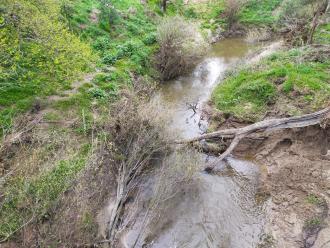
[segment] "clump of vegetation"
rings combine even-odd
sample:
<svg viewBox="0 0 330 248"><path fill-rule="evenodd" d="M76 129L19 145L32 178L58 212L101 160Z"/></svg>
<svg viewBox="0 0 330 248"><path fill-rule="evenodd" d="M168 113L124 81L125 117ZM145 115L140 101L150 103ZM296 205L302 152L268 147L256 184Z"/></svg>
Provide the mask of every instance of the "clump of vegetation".
<svg viewBox="0 0 330 248"><path fill-rule="evenodd" d="M109 222L107 239L109 239L111 245L116 239L117 229L120 229L121 221L126 202L130 196L133 196L137 186L141 181L141 175L153 167L153 161L159 160L169 150L168 142L162 131L163 126L165 122L162 117L158 115L153 106L147 105L145 101L151 94L153 87L145 83L133 92L129 91L123 91L121 99L110 107L114 116L103 124L103 131L111 136L104 140L104 149L100 151L100 156L110 158L113 176L116 180L116 191L122 193L117 195L114 206L113 213L110 218ZM106 160L103 164L105 166L110 162Z"/></svg>
<svg viewBox="0 0 330 248"><path fill-rule="evenodd" d="M314 42L317 44L330 44L330 24L321 24L323 25L319 25L319 26L316 30L314 37Z"/></svg>
<svg viewBox="0 0 330 248"><path fill-rule="evenodd" d="M321 223L322 223L320 219L321 218L314 217L316 218L312 218L305 221L305 228L312 229L320 227Z"/></svg>
<svg viewBox="0 0 330 248"><path fill-rule="evenodd" d="M322 51L319 55L319 52L310 48L302 48L276 53L265 59L256 66L242 69L238 72L231 75L215 88L212 98L217 108L222 111L250 121L260 120L269 110L276 108L283 114L289 115L302 113L311 112L325 106L330 98L330 87L328 83L330 79L327 69L330 65L329 56L322 57ZM291 105L291 109L287 108Z"/></svg>
<svg viewBox="0 0 330 248"><path fill-rule="evenodd" d="M165 18L158 27L157 38L160 48L157 58L157 66L163 80L168 80L185 73L194 66L203 55L207 48L207 43L199 31L196 25L189 23L180 17L176 16L175 17Z"/></svg>
<svg viewBox="0 0 330 248"><path fill-rule="evenodd" d="M317 196L313 194L309 194L306 199L307 202L314 205L319 205L323 203L323 200Z"/></svg>
<svg viewBox="0 0 330 248"><path fill-rule="evenodd" d="M227 23L227 27L229 30L237 23L238 19L238 15L240 11L243 7L245 1L243 0L226 0L225 3L225 7L222 16L225 17Z"/></svg>
<svg viewBox="0 0 330 248"><path fill-rule="evenodd" d="M284 0L279 9L278 19L278 23L281 27L285 27L288 31L294 44L309 44L313 43L315 33L316 29L319 24L319 20L321 16L325 13L327 9L329 4L327 0Z"/></svg>
<svg viewBox="0 0 330 248"><path fill-rule="evenodd" d="M54 1L38 1L40 2L20 0L6 0L1 2L0 11L1 18L0 41L0 106L2 106L0 113L0 121L1 131L7 130L10 127L12 119L17 113L25 111L30 108L36 96L40 96L53 94L58 90L68 87L73 80L88 69L90 65L94 60L90 47L69 31L66 26L61 20L63 17L61 13L61 5Z"/></svg>
<svg viewBox="0 0 330 248"><path fill-rule="evenodd" d="M261 237L260 243L258 244L257 248L274 248L275 246L275 242L274 237L270 234L263 234Z"/></svg>

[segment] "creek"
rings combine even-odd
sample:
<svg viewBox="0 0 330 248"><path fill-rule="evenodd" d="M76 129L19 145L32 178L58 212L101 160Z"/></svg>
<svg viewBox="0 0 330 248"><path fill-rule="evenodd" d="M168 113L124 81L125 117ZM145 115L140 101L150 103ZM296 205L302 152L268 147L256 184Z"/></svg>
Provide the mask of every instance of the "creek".
<svg viewBox="0 0 330 248"><path fill-rule="evenodd" d="M148 240L148 246L142 238L137 242L135 247L144 247L167 248L173 247L206 248L212 247L233 248L248 248L257 247L263 232L263 223L264 219L263 206L257 203L255 196L258 187L259 167L250 162L230 157L227 161L218 165L217 170L213 173L198 172L196 178L197 182L190 187L189 192L182 195L179 202L169 203L175 206L161 218L162 222L167 223L154 237L152 241ZM261 46L260 44L250 44L241 39L225 39L213 45L209 52L190 74L163 84L153 100L159 103L159 110L168 114L171 120L169 128L178 134L178 138L189 138L205 132L207 127L207 120L203 120L201 112L202 106L210 97L213 87L223 79L225 72L250 53ZM145 210L140 209L136 221L122 237L121 241L124 247L132 247L140 230ZM145 198L151 194L150 185L155 184L154 179L150 179L142 186ZM196 113L187 107L189 104L196 106ZM258 60L257 56L253 56L252 61ZM266 56L269 52L264 52ZM214 158L206 157L210 160Z"/></svg>

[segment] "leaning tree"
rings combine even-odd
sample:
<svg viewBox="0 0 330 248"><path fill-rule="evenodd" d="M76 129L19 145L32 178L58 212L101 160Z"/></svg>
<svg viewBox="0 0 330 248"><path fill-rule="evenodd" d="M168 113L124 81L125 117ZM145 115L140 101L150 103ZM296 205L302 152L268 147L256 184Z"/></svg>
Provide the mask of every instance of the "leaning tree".
<svg viewBox="0 0 330 248"><path fill-rule="evenodd" d="M304 44L309 44L313 43L313 39L315 31L320 22L320 17L325 14L329 10L330 0L285 0L282 4L279 11L278 20L279 25L287 29L292 39L295 38L295 39L299 38Z"/></svg>

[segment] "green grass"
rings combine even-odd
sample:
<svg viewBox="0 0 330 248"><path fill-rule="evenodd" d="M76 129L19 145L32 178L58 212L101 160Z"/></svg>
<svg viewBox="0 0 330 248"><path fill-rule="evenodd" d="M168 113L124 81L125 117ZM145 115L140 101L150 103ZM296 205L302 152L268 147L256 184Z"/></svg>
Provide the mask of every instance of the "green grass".
<svg viewBox="0 0 330 248"><path fill-rule="evenodd" d="M14 178L7 186L3 198L0 209L0 239L4 239L8 237L19 228L33 218L34 220L42 218L48 218L49 212L50 209L59 198L63 192L67 190L71 185L73 180L80 171L84 168L88 154L90 149L89 146L83 146L79 153L73 159L60 161L54 168L49 171L45 171L36 177L33 178L19 177Z"/></svg>
<svg viewBox="0 0 330 248"><path fill-rule="evenodd" d="M150 17L146 15L144 6L137 0L119 0L109 1L85 0L75 1L63 1L61 8L49 1L45 13L39 10L32 4L26 3L26 12L20 13L25 21L29 23L29 15L45 20L48 26L41 32L46 32L48 28L56 27L58 29L51 42L44 41L40 44L28 41L20 49L24 48L22 54L18 52L18 48L15 42L17 32L15 28L0 30L5 37L12 35L11 39L3 39L0 45L5 47L4 54L0 53L0 58L9 53L13 53L13 58L0 62L0 120L0 136L9 131L16 116L31 109L36 97L45 97L49 95L58 94L69 88L72 81L78 78L80 74L86 72L90 63L96 62L100 68L113 68L105 72L106 76L88 93L97 98L116 97L116 92L122 87L131 84L131 75L153 75L151 58L157 48L156 39L156 26ZM55 15L62 22L56 22L47 15ZM98 13L96 18L92 20L91 13ZM87 102L78 97L84 105ZM64 51L55 56L56 51ZM108 9L109 4L114 7ZM70 103L77 104L77 100ZM94 56L90 55L93 49ZM7 6L11 6L10 1ZM70 31L65 27L69 27Z"/></svg>
<svg viewBox="0 0 330 248"><path fill-rule="evenodd" d="M306 199L307 202L314 205L319 205L323 202L322 199L313 194L309 194Z"/></svg>
<svg viewBox="0 0 330 248"><path fill-rule="evenodd" d="M255 26L269 26L274 24L276 20L276 18L273 12L280 5L283 0L249 0L247 4L243 7L239 14L239 21L241 24Z"/></svg>
<svg viewBox="0 0 330 248"><path fill-rule="evenodd" d="M309 57L308 50L299 49L294 49L289 51L276 53L264 60L256 68L246 68L230 76L217 86L213 93L212 98L217 108L223 112L232 114L240 118L254 121L260 119L268 110L272 109L275 103L284 97L294 105L298 105L303 102L302 108L300 112L304 112L317 109L325 105L330 98L330 86L329 84L330 76L328 72L330 65L330 60L322 62L302 61L298 60L303 56Z"/></svg>
<svg viewBox="0 0 330 248"><path fill-rule="evenodd" d="M124 87L131 86L132 80L132 75L148 76L153 74L151 59L157 48L156 39L156 26L152 19L145 14L146 8L137 0L126 0L104 1L85 0L81 1L77 1L71 6L73 14L68 17L68 21L72 30L91 46L94 51L99 57L97 64L103 71L97 74L92 83L80 87L78 94L66 99L55 103L54 107L58 110L64 112L74 110L79 117L84 110L86 116L90 116L92 108L96 107L101 108L109 105L109 101L116 100L120 89ZM96 21L91 21L91 15L97 9L99 14ZM109 3L113 8L105 7Z"/></svg>
<svg viewBox="0 0 330 248"><path fill-rule="evenodd" d="M308 228L315 228L319 227L322 223L320 219L318 217L314 217L316 218L309 219L305 221L305 227Z"/></svg>
<svg viewBox="0 0 330 248"><path fill-rule="evenodd" d="M13 118L19 114L25 112L30 109L36 97L41 97L53 94L70 86L71 82L90 69L91 65L94 61L95 57L92 53L91 48L68 30L66 23L61 21L63 18L61 11L61 5L55 2L43 0L39 3L23 0L5 0L1 2L1 7L0 19L7 19L6 25L0 29L0 136L10 129ZM15 23L10 17L14 14L18 17L20 23ZM21 7L17 11L17 6Z"/></svg>
<svg viewBox="0 0 330 248"><path fill-rule="evenodd" d="M330 24L328 23L329 24L320 25L317 29L314 38L314 42L318 44L330 44Z"/></svg>
<svg viewBox="0 0 330 248"><path fill-rule="evenodd" d="M185 7L183 12L182 15L188 18L192 19L196 19L201 23L201 27L204 29L209 29L213 31L217 29L216 28L220 26L224 27L225 25L225 21L222 17L221 19L221 15L223 12L225 7L224 4L224 0L213 0L215 1L210 1L203 3L193 3L188 6L190 7Z"/></svg>
<svg viewBox="0 0 330 248"><path fill-rule="evenodd" d="M131 64L126 64L126 71L120 70L115 73L125 74L118 79L119 83L129 83L128 71L144 75L150 72L151 63L150 59L156 48L156 26L151 19L145 13L145 9L139 1L135 0L131 0L119 1L121 0L99 2L97 1L84 0L74 5L73 9L75 10L70 22L76 32L82 36L82 38L89 42L95 51L100 55L101 59L99 63L102 66L111 66L120 67L121 60L130 60ZM99 9L98 22L92 22L89 17L94 9ZM106 7L107 4L113 6L113 8Z"/></svg>

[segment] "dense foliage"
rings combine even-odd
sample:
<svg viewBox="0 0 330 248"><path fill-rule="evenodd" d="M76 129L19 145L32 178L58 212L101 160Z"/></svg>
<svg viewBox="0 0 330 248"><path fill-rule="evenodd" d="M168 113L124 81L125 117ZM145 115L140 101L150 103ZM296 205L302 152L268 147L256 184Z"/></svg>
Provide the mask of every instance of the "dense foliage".
<svg viewBox="0 0 330 248"><path fill-rule="evenodd" d="M40 103L45 110L42 121L58 123L74 120L74 126L56 125L47 126L36 133L29 133L29 142L20 144L18 148L28 153L14 151L6 156L12 145L4 146L0 145L0 177L9 172L13 174L1 182L0 231L0 240L2 241L18 233L23 225L49 218L49 212L59 200L65 190L72 186L72 182L85 167L88 160L90 143L89 133L95 123L92 113L97 107L99 115L104 114L100 119L112 120L109 114L109 102L118 99L117 94L118 89L123 86L130 87L136 78L152 75L151 63L152 55L156 49L156 27L150 16L146 15L144 6L137 0L116 0L112 1L84 0L4 0L0 5L0 136L25 127L28 118L22 121L19 114L28 111L34 103ZM18 156L23 156L19 168L12 165ZM31 112L25 116L34 118L36 114ZM71 144L79 138L79 143ZM138 82L142 84L147 80ZM66 91L71 91L66 96Z"/></svg>
<svg viewBox="0 0 330 248"><path fill-rule="evenodd" d="M42 0L38 1L20 0L3 0L0 6L1 20L2 22L0 30L0 105L5 108L0 113L0 125L4 128L10 124L11 117L18 111L22 111L28 109L35 96L40 96L54 93L56 90L67 87L78 75L87 70L90 64L94 59L90 48L68 30L67 26L62 21L61 6L56 0Z"/></svg>

